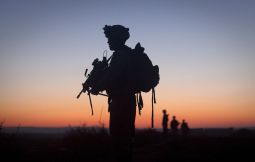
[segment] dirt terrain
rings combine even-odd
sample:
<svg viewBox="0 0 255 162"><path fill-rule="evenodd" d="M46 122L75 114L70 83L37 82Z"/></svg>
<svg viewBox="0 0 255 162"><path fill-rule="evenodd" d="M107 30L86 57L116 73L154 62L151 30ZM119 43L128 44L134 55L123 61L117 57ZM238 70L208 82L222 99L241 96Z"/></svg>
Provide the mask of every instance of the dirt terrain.
<svg viewBox="0 0 255 162"><path fill-rule="evenodd" d="M247 161L252 158L255 144L255 137L254 130L242 129L233 131L227 134L222 133L222 135L216 132L217 130L205 133L199 132L195 133L191 131L190 135L186 136L180 135L174 136L170 134L165 137L161 132L149 129L145 130L138 130L134 139L133 160L135 162L164 162L169 161L173 162L184 161L219 161L226 160L228 161L240 159L239 160ZM63 133L2 133L0 135L0 147L1 159L5 159L2 161L26 161L49 162L78 162L87 161L96 162L113 161L112 154L111 140L106 129L80 128L76 128Z"/></svg>

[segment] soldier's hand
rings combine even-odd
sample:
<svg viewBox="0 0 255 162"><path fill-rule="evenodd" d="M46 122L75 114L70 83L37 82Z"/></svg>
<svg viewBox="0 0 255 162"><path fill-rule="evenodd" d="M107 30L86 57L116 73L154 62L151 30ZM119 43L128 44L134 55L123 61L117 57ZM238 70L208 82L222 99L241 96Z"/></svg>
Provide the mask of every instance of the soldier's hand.
<svg viewBox="0 0 255 162"><path fill-rule="evenodd" d="M90 91L90 93L94 95L98 95L99 94L99 90L96 88L92 88Z"/></svg>
<svg viewBox="0 0 255 162"><path fill-rule="evenodd" d="M88 88L87 85L84 83L82 83L84 93Z"/></svg>

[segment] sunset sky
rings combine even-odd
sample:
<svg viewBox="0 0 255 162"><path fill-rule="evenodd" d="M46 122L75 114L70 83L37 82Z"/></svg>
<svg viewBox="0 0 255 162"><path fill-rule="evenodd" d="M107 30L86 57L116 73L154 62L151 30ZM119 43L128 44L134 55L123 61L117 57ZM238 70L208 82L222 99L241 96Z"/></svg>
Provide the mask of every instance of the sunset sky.
<svg viewBox="0 0 255 162"><path fill-rule="evenodd" d="M166 0L151 0L135 1L121 0L115 1L79 0L75 1L67 0L0 0L0 7L0 107L0 121L5 121L5 126L64 126L85 124L89 126L99 124L100 114L102 113L101 121L108 127L109 114L107 110L107 98L102 96L92 96L95 116L91 116L88 95L82 95L78 101L76 97L82 87L81 84L84 80L84 68L92 69L92 61L96 58L102 58L104 50L108 49L108 57L111 53L102 29L105 25L121 24L130 29L130 37L126 44L133 48L137 42L141 43L153 63L158 65L160 69L160 82L156 89L157 104L155 106L155 126L161 128L162 110L166 109L170 116L176 115L178 120L186 119L190 126L194 128L201 127L255 127L255 1L249 0L178 0L174 1ZM140 117L137 113L136 122L137 128L150 127L151 113L151 92L143 95L145 106Z"/></svg>

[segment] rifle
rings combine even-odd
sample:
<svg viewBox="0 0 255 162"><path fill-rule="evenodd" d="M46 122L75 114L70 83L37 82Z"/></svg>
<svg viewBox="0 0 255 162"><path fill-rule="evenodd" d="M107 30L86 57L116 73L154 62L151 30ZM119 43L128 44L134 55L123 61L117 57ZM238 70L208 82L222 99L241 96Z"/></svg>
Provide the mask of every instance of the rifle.
<svg viewBox="0 0 255 162"><path fill-rule="evenodd" d="M87 90L88 94L90 103L92 115L94 114L93 109L93 108L90 92L89 87L86 83L86 82L88 79L83 83L82 82L83 88L77 96L77 98L78 100L81 94L86 92ZM88 69L85 69L85 74L83 75L87 78L89 78L89 74L88 76L87 73Z"/></svg>
<svg viewBox="0 0 255 162"><path fill-rule="evenodd" d="M77 99L79 99L80 95L87 92L87 93L89 97L90 105L92 113L92 115L94 114L93 111L93 107L91 97L91 93L93 94L105 96L107 97L108 95L101 93L100 92L101 89L97 90L98 89L98 85L100 80L103 76L105 71L108 67L108 63L111 58L111 57L107 59L107 51L105 50L103 54L103 60L101 61L97 58L92 62L93 67L92 71L87 76L88 69L85 69L85 71L84 76L87 78L83 84L82 82L83 87L82 89L77 96ZM104 55L106 52L106 56Z"/></svg>

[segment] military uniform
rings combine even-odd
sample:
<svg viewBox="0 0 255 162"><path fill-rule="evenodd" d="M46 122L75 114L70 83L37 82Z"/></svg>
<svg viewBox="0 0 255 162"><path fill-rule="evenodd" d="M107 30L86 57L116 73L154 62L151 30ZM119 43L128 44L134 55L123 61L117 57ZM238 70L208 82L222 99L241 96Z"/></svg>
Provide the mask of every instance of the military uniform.
<svg viewBox="0 0 255 162"><path fill-rule="evenodd" d="M162 121L163 133L166 134L168 133L168 122L169 118L168 120L168 114L166 114L166 110L163 110L163 117Z"/></svg>
<svg viewBox="0 0 255 162"><path fill-rule="evenodd" d="M123 43L118 45L118 41L113 43L117 44L114 48L114 52L112 56L111 61L107 70L104 82L105 82L105 89L109 97L108 103L109 101L110 123L110 134L112 138L114 149L115 159L118 161L131 161L132 157L132 139L135 133L135 127L136 105L136 100L135 93L132 89L132 85L130 85L129 79L130 71L130 67L132 64L130 61L130 57L132 53L132 49L125 45L124 45L129 36L128 29L122 26L115 25L117 26L107 26L104 28L107 39L111 50L111 45L109 41L116 40L124 41Z"/></svg>
<svg viewBox="0 0 255 162"><path fill-rule="evenodd" d="M108 81L106 90L109 97L109 101L110 123L110 132L112 136L134 136L135 128L136 101L135 94L130 86L131 86L128 81L129 67L132 64L128 61L131 54L131 49L126 46L119 51L115 51L114 53L108 69Z"/></svg>

